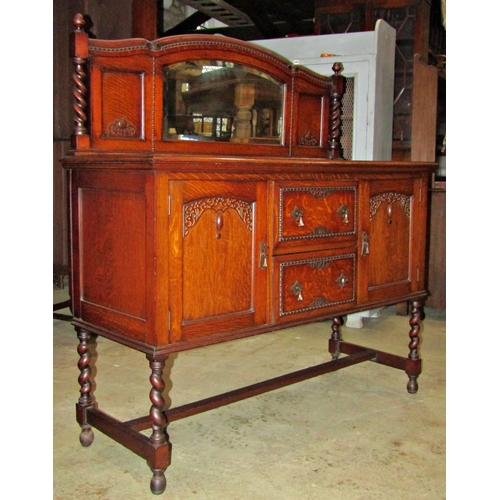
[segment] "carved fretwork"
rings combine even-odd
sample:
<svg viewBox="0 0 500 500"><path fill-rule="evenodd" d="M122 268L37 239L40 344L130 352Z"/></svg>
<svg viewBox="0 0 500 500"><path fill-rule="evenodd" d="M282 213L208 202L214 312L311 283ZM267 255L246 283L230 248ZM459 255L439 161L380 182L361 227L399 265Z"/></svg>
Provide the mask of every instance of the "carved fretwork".
<svg viewBox="0 0 500 500"><path fill-rule="evenodd" d="M224 212L228 209L234 209L242 221L251 233L253 229L253 203L244 200L219 197L214 197L193 201L184 205L183 209L184 223L184 236L188 235L190 229L193 228L203 213L207 210L219 211Z"/></svg>
<svg viewBox="0 0 500 500"><path fill-rule="evenodd" d="M317 270L319 270L323 269L327 267L331 264L333 259L331 258L317 258L319 259L314 259L306 261L310 268Z"/></svg>
<svg viewBox="0 0 500 500"><path fill-rule="evenodd" d="M309 306L309 309L315 309L325 307L335 304L324 297L318 297L311 301L311 302Z"/></svg>
<svg viewBox="0 0 500 500"><path fill-rule="evenodd" d="M323 226L318 226L311 231L308 236L315 237L321 237L330 236L337 233L334 233Z"/></svg>
<svg viewBox="0 0 500 500"><path fill-rule="evenodd" d="M125 117L121 116L108 126L108 135L112 137L134 137L136 134L136 128L131 123L127 121Z"/></svg>
<svg viewBox="0 0 500 500"><path fill-rule="evenodd" d="M386 203L391 206L395 201L399 202L408 220L410 220L411 214L411 196L406 195L401 193L390 192L386 192L374 196L370 198L370 220L372 220L375 214L376 214L382 203Z"/></svg>

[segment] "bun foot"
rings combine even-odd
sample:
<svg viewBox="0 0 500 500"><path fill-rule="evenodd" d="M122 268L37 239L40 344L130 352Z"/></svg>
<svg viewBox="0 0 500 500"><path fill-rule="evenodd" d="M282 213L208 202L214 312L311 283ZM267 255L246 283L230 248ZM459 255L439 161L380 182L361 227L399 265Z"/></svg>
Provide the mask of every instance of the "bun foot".
<svg viewBox="0 0 500 500"><path fill-rule="evenodd" d="M407 389L408 393L413 394L417 393L418 389L417 377L415 376L410 376L407 385Z"/></svg>
<svg viewBox="0 0 500 500"><path fill-rule="evenodd" d="M91 427L87 427L89 428L83 428L81 432L79 437L81 445L85 447L86 447L90 446L93 442L94 438L94 433Z"/></svg>
<svg viewBox="0 0 500 500"><path fill-rule="evenodd" d="M164 473L164 469L151 469L153 472L153 476L150 483L151 492L156 495L162 494L165 491L167 483L166 478Z"/></svg>

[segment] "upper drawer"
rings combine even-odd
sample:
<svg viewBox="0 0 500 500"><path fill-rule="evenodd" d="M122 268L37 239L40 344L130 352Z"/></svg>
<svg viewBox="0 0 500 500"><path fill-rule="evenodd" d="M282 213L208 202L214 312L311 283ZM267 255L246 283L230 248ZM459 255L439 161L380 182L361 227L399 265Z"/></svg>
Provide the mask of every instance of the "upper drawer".
<svg viewBox="0 0 500 500"><path fill-rule="evenodd" d="M315 244L322 246L326 243L330 244L334 241L353 240L356 234L357 204L357 185L353 183L322 183L306 182L300 183L295 182L291 183L278 183L275 188L275 249L284 246L302 246L307 242L308 249L313 249Z"/></svg>

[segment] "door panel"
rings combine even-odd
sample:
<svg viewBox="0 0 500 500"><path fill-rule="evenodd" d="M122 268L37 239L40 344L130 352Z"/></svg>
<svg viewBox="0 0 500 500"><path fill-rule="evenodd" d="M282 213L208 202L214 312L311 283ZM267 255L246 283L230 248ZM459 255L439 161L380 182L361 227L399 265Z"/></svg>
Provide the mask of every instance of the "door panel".
<svg viewBox="0 0 500 500"><path fill-rule="evenodd" d="M360 278L358 285L358 296L361 303L388 300L410 294L424 289L424 267L425 225L426 183L422 177L380 180L365 182L360 186L360 217L361 221L359 262Z"/></svg>
<svg viewBox="0 0 500 500"><path fill-rule="evenodd" d="M410 278L410 264L409 255L412 196L403 192L387 191L370 197L370 210L371 242L370 246L369 287L371 288L399 282L407 282Z"/></svg>
<svg viewBox="0 0 500 500"><path fill-rule="evenodd" d="M266 312L267 268L260 269L260 242L266 242L266 184L250 182L198 181L173 181L170 186L172 214L181 214L171 218L171 233L175 242L171 251L171 274L173 278L171 305L171 337L173 341L186 340L246 328L266 322Z"/></svg>

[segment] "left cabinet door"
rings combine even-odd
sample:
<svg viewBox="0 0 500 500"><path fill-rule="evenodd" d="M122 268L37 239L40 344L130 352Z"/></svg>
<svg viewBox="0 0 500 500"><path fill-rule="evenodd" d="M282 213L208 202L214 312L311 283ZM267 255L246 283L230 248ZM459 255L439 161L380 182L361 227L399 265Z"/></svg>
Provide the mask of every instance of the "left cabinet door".
<svg viewBox="0 0 500 500"><path fill-rule="evenodd" d="M170 342L186 341L251 328L266 323L268 307L267 293L268 271L266 255L267 249L266 209L267 203L267 188L265 182L193 181L173 181L169 185L170 207L170 257L169 261L170 317Z"/></svg>

